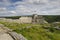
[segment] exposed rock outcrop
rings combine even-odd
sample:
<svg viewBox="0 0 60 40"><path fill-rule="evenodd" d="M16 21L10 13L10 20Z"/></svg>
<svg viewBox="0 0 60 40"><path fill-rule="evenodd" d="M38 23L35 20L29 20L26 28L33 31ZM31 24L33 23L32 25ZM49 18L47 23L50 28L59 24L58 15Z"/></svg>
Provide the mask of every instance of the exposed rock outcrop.
<svg viewBox="0 0 60 40"><path fill-rule="evenodd" d="M18 34L15 32L14 32L10 29L1 24L0 25L0 32L1 36L0 34L0 40L27 40L23 35L19 34Z"/></svg>

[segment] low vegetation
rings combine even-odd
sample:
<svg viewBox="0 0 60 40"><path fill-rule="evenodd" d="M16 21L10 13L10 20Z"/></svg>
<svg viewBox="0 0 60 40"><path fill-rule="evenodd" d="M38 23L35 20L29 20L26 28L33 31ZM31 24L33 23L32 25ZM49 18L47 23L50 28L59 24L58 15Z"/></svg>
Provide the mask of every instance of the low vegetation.
<svg viewBox="0 0 60 40"><path fill-rule="evenodd" d="M7 27L20 34L21 34L29 40L60 40L60 31L55 29L52 27L51 27L47 29L43 27L47 26L48 27L52 25L50 24L43 24L45 25L39 24L22 24L16 23L6 22L0 21L0 24L3 24Z"/></svg>
<svg viewBox="0 0 60 40"><path fill-rule="evenodd" d="M11 19L18 19L22 16L14 16L10 17L6 17L4 18Z"/></svg>
<svg viewBox="0 0 60 40"><path fill-rule="evenodd" d="M55 29L54 27L59 27L60 29L60 23L55 24L57 23L51 23L53 22L57 22L58 21L59 23L60 19L60 16L43 16L45 17L45 21L46 20L50 23L46 24L21 24L14 22L6 22L2 20L1 19L0 24L2 24L11 29L19 34L21 34L29 40L60 40L60 30ZM13 18L12 19L18 18L20 17L12 17ZM11 17L10 17L6 17L8 18L12 18Z"/></svg>
<svg viewBox="0 0 60 40"><path fill-rule="evenodd" d="M60 20L60 15L56 16L57 15L53 16L52 15L48 16L44 16L45 20L49 22L50 23L55 22L59 22Z"/></svg>

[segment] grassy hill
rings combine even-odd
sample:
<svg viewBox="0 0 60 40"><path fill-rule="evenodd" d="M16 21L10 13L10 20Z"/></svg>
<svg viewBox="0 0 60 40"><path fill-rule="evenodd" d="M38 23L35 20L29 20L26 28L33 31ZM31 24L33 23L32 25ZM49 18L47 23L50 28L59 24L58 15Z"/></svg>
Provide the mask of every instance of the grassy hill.
<svg viewBox="0 0 60 40"><path fill-rule="evenodd" d="M60 40L60 31L52 28L47 28L49 29L44 28L44 26L48 26L50 24L45 25L47 24L42 25L40 24L22 24L14 23L2 22L0 20L0 23L5 25L7 27L20 34L21 34L29 40Z"/></svg>

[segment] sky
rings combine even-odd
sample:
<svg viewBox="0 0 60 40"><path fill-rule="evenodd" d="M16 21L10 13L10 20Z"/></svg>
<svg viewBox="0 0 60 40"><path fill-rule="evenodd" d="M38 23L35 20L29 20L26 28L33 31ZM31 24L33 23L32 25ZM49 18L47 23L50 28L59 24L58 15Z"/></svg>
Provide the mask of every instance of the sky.
<svg viewBox="0 0 60 40"><path fill-rule="evenodd" d="M28 15L36 14L41 15L60 15L60 0L0 0L0 16L15 16Z"/></svg>

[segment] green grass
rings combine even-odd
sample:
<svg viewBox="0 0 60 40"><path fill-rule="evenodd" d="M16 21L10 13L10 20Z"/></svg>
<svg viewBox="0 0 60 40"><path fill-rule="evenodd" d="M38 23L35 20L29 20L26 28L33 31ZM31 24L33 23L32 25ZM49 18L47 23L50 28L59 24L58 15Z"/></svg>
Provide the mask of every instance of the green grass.
<svg viewBox="0 0 60 40"><path fill-rule="evenodd" d="M60 40L60 31L58 30L54 30L54 32L48 31L46 30L52 30L50 29L46 29L41 26L48 26L50 24L39 25L41 24L20 24L16 23L4 22L0 21L0 23L5 25L7 27L20 34L21 34L29 40ZM32 27L30 28L25 28L29 26L30 26Z"/></svg>
<svg viewBox="0 0 60 40"><path fill-rule="evenodd" d="M49 31L47 33L46 29L39 27L35 26L37 27L34 27L27 29L26 28L21 30L16 29L15 31L18 33L20 33L25 36L28 40L60 40L60 34L58 33L57 32L57 31L53 33Z"/></svg>

